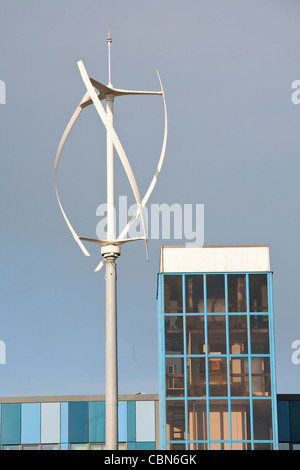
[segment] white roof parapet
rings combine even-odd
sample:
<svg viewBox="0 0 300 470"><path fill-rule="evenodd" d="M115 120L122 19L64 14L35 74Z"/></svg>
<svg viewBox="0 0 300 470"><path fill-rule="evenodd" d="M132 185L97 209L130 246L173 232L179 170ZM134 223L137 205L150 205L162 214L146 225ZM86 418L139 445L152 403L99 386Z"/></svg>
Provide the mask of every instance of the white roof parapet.
<svg viewBox="0 0 300 470"><path fill-rule="evenodd" d="M160 257L160 272L164 273L187 272L260 272L270 271L269 245L250 245L248 246L162 246Z"/></svg>

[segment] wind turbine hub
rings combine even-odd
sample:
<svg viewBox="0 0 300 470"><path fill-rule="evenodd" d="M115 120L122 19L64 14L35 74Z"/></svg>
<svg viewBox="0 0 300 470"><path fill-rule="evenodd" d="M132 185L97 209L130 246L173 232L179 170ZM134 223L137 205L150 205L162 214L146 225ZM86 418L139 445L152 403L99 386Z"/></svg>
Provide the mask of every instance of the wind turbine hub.
<svg viewBox="0 0 300 470"><path fill-rule="evenodd" d="M121 252L121 250L120 246L112 245L106 245L101 248L101 254L106 260L111 259L116 259L120 256Z"/></svg>

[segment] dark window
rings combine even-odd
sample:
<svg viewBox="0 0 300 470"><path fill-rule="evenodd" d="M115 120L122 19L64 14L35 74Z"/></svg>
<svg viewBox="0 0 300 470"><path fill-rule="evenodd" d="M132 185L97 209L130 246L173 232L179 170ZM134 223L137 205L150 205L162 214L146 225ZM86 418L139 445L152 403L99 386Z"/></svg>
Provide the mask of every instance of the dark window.
<svg viewBox="0 0 300 470"><path fill-rule="evenodd" d="M221 315L209 315L207 318L208 340L208 352L211 354L226 354L226 327L225 316Z"/></svg>
<svg viewBox="0 0 300 470"><path fill-rule="evenodd" d="M166 403L166 413L167 435L167 441L180 440L185 440L185 405L184 400L178 401L171 401L167 400Z"/></svg>
<svg viewBox="0 0 300 470"><path fill-rule="evenodd" d="M195 397L200 397L206 395L206 386L205 363L205 358L194 357L192 358L187 358L187 374L188 392L188 396Z"/></svg>
<svg viewBox="0 0 300 470"><path fill-rule="evenodd" d="M205 342L204 321L204 317L198 316L186 316L186 336L187 354L205 354Z"/></svg>
<svg viewBox="0 0 300 470"><path fill-rule="evenodd" d="M183 354L183 318L176 316L165 316L165 351L166 355L177 354L175 355Z"/></svg>
<svg viewBox="0 0 300 470"><path fill-rule="evenodd" d="M164 293L165 309L165 313L183 313L182 292L182 276L178 275L165 275L164 278Z"/></svg>
<svg viewBox="0 0 300 470"><path fill-rule="evenodd" d="M247 325L247 315L229 315L229 345L231 354L248 354L248 348Z"/></svg>
<svg viewBox="0 0 300 470"><path fill-rule="evenodd" d="M269 354L269 321L267 315L251 315L250 318L251 340L251 354Z"/></svg>
<svg viewBox="0 0 300 470"><path fill-rule="evenodd" d="M246 291L246 275L228 275L227 280L228 278L228 312L247 312Z"/></svg>
<svg viewBox="0 0 300 470"><path fill-rule="evenodd" d="M252 392L254 396L271 396L270 369L270 359L262 357L256 357L252 359L251 363L252 371Z"/></svg>
<svg viewBox="0 0 300 470"><path fill-rule="evenodd" d="M223 357L209 358L209 395L215 397L224 397L228 395L227 384L227 359Z"/></svg>
<svg viewBox="0 0 300 470"><path fill-rule="evenodd" d="M186 313L204 313L204 300L203 279L203 275L191 275L186 277Z"/></svg>
<svg viewBox="0 0 300 470"><path fill-rule="evenodd" d="M207 283L207 312L225 312L225 290L224 275L207 275L206 281Z"/></svg>
<svg viewBox="0 0 300 470"><path fill-rule="evenodd" d="M267 274L254 274L249 276L249 285L250 307L250 312L268 312L268 299L267 278Z"/></svg>
<svg viewBox="0 0 300 470"><path fill-rule="evenodd" d="M179 397L180 396L184 396L184 365L183 358L179 358L173 357L175 358L166 358L166 396L170 397L171 396Z"/></svg>
<svg viewBox="0 0 300 470"><path fill-rule="evenodd" d="M265 399L259 400L253 400L253 415L254 437L255 440L272 440L272 417L271 400Z"/></svg>

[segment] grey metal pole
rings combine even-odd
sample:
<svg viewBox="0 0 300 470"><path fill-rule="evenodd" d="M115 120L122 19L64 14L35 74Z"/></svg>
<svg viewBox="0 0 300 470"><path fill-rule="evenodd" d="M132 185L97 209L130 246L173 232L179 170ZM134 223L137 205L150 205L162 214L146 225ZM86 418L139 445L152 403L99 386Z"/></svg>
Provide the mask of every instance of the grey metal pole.
<svg viewBox="0 0 300 470"><path fill-rule="evenodd" d="M106 450L118 450L118 372L117 349L117 320L116 297L116 264L115 262L116 256L111 256L107 257L106 268L106 447L105 445Z"/></svg>

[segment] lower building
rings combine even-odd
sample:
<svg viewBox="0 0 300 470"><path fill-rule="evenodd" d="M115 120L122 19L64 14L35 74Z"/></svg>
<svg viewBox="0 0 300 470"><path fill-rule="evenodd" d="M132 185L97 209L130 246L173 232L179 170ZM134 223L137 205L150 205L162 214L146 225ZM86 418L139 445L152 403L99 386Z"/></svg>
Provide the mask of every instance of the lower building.
<svg viewBox="0 0 300 470"><path fill-rule="evenodd" d="M103 450L105 446L105 396L63 396L61 397L44 397L0 398L1 427L0 432L0 442L2 450ZM153 450L159 447L158 432L158 396L152 395L136 394L138 395L120 395L118 406L119 433L118 438L120 450Z"/></svg>

